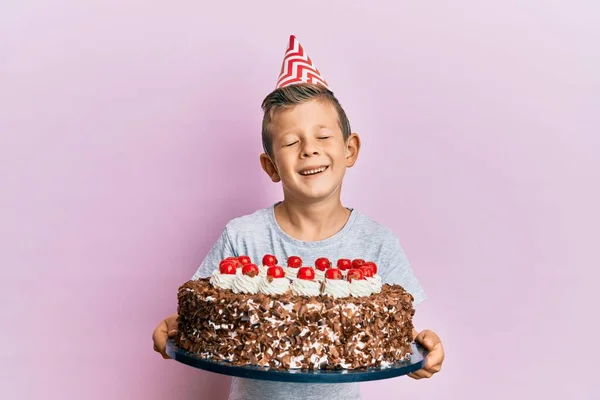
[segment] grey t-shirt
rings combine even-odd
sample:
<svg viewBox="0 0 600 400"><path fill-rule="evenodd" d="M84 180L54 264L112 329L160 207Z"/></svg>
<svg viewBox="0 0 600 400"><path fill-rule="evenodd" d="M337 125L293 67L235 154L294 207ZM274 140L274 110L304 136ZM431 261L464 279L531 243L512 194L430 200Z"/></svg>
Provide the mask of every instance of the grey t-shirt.
<svg viewBox="0 0 600 400"><path fill-rule="evenodd" d="M383 283L399 284L414 296L416 305L425 300L426 296L414 274L397 238L390 230L355 210L351 210L350 218L342 229L334 235L324 240L311 242L302 241L292 238L281 229L276 220L273 206L236 218L230 221L192 278L207 277L217 268L221 260L230 256L248 255L254 263L260 264L265 253L276 255L280 265L285 265L286 258L293 255L301 257L305 265L314 265L314 261L320 257L326 257L334 263L341 258L353 259L360 258L376 263ZM352 400L361 398L359 383L340 384L299 384L264 381L240 378L233 378L230 392L229 400L313 400Z"/></svg>

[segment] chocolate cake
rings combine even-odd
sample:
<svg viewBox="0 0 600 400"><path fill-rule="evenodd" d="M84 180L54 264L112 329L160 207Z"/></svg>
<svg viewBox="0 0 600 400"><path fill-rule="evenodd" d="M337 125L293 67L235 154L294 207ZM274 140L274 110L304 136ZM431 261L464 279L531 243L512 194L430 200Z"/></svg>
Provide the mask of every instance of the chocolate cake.
<svg viewBox="0 0 600 400"><path fill-rule="evenodd" d="M177 340L179 346L206 359L230 362L234 365L256 365L277 369L357 369L369 367L384 367L410 357L412 338L413 297L399 285L380 284L380 291L367 295L341 297L329 296L323 289L318 296L296 295L289 289L284 294L246 293L238 292L213 285L209 277L183 283L178 292L179 333ZM250 268L252 278L273 281L273 276L254 276L254 270ZM357 276L349 272L348 276Z"/></svg>

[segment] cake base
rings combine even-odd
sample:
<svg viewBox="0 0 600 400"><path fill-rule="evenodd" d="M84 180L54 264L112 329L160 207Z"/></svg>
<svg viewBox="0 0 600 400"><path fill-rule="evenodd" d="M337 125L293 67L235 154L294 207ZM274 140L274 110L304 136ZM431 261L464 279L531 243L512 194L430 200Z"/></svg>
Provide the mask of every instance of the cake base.
<svg viewBox="0 0 600 400"><path fill-rule="evenodd" d="M320 383L339 383L358 382L387 379L405 375L416 371L424 367L427 351L417 343L411 343L412 353L410 359L383 367L348 370L344 369L328 370L321 369L311 370L293 369L289 370L271 369L264 367L248 365L242 366L237 366L227 362L218 362L202 358L195 354L179 348L174 339L169 339L167 343L166 352L173 359L184 364L200 369L225 375L252 379L285 382Z"/></svg>
<svg viewBox="0 0 600 400"><path fill-rule="evenodd" d="M177 346L214 362L231 362L235 365L256 365L273 369L350 369L387 366L410 358L413 331L412 318L414 311L411 295L398 285L383 285L380 293L358 298L351 297L335 299L329 296L299 296L288 293L280 295L250 294L236 294L229 290L215 289L206 278L187 282L180 287L178 296L179 332Z"/></svg>

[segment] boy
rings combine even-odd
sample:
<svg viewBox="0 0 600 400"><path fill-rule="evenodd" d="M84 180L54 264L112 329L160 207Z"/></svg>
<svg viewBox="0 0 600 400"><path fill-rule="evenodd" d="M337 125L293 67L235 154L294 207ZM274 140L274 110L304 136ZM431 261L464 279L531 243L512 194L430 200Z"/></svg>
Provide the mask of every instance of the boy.
<svg viewBox="0 0 600 400"><path fill-rule="evenodd" d="M260 157L261 166L273 182L282 182L284 200L270 207L230 221L216 243L211 249L192 279L209 276L221 260L229 256L249 255L252 260L260 260L264 254L274 254L281 259L293 255L299 256L310 266L319 256L334 260L342 258L364 258L375 262L384 283L400 284L415 297L415 306L425 299L425 295L413 273L398 241L392 232L357 211L343 206L340 197L343 178L346 170L355 164L360 150L360 140L357 134L351 132L347 116L322 77L293 35L283 64L276 90L267 96L262 105L264 112L262 131L264 152ZM361 399L358 384L297 384L233 378L229 399L329 399ZM419 333L413 332L416 340L429 350L426 367L410 375L414 379L428 378L440 370L444 357L444 351L438 336L427 330ZM163 320L153 333L154 349L167 358L164 350L167 337L175 335L177 327L177 314Z"/></svg>

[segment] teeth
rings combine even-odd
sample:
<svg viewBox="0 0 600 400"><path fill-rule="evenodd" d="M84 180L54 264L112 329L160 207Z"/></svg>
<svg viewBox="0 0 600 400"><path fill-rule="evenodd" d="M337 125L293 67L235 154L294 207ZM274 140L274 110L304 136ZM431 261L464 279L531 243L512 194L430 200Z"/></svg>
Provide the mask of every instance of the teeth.
<svg viewBox="0 0 600 400"><path fill-rule="evenodd" d="M327 168L325 167L321 167L321 168L310 170L300 172L300 174L305 175L310 175L322 172L323 171Z"/></svg>

